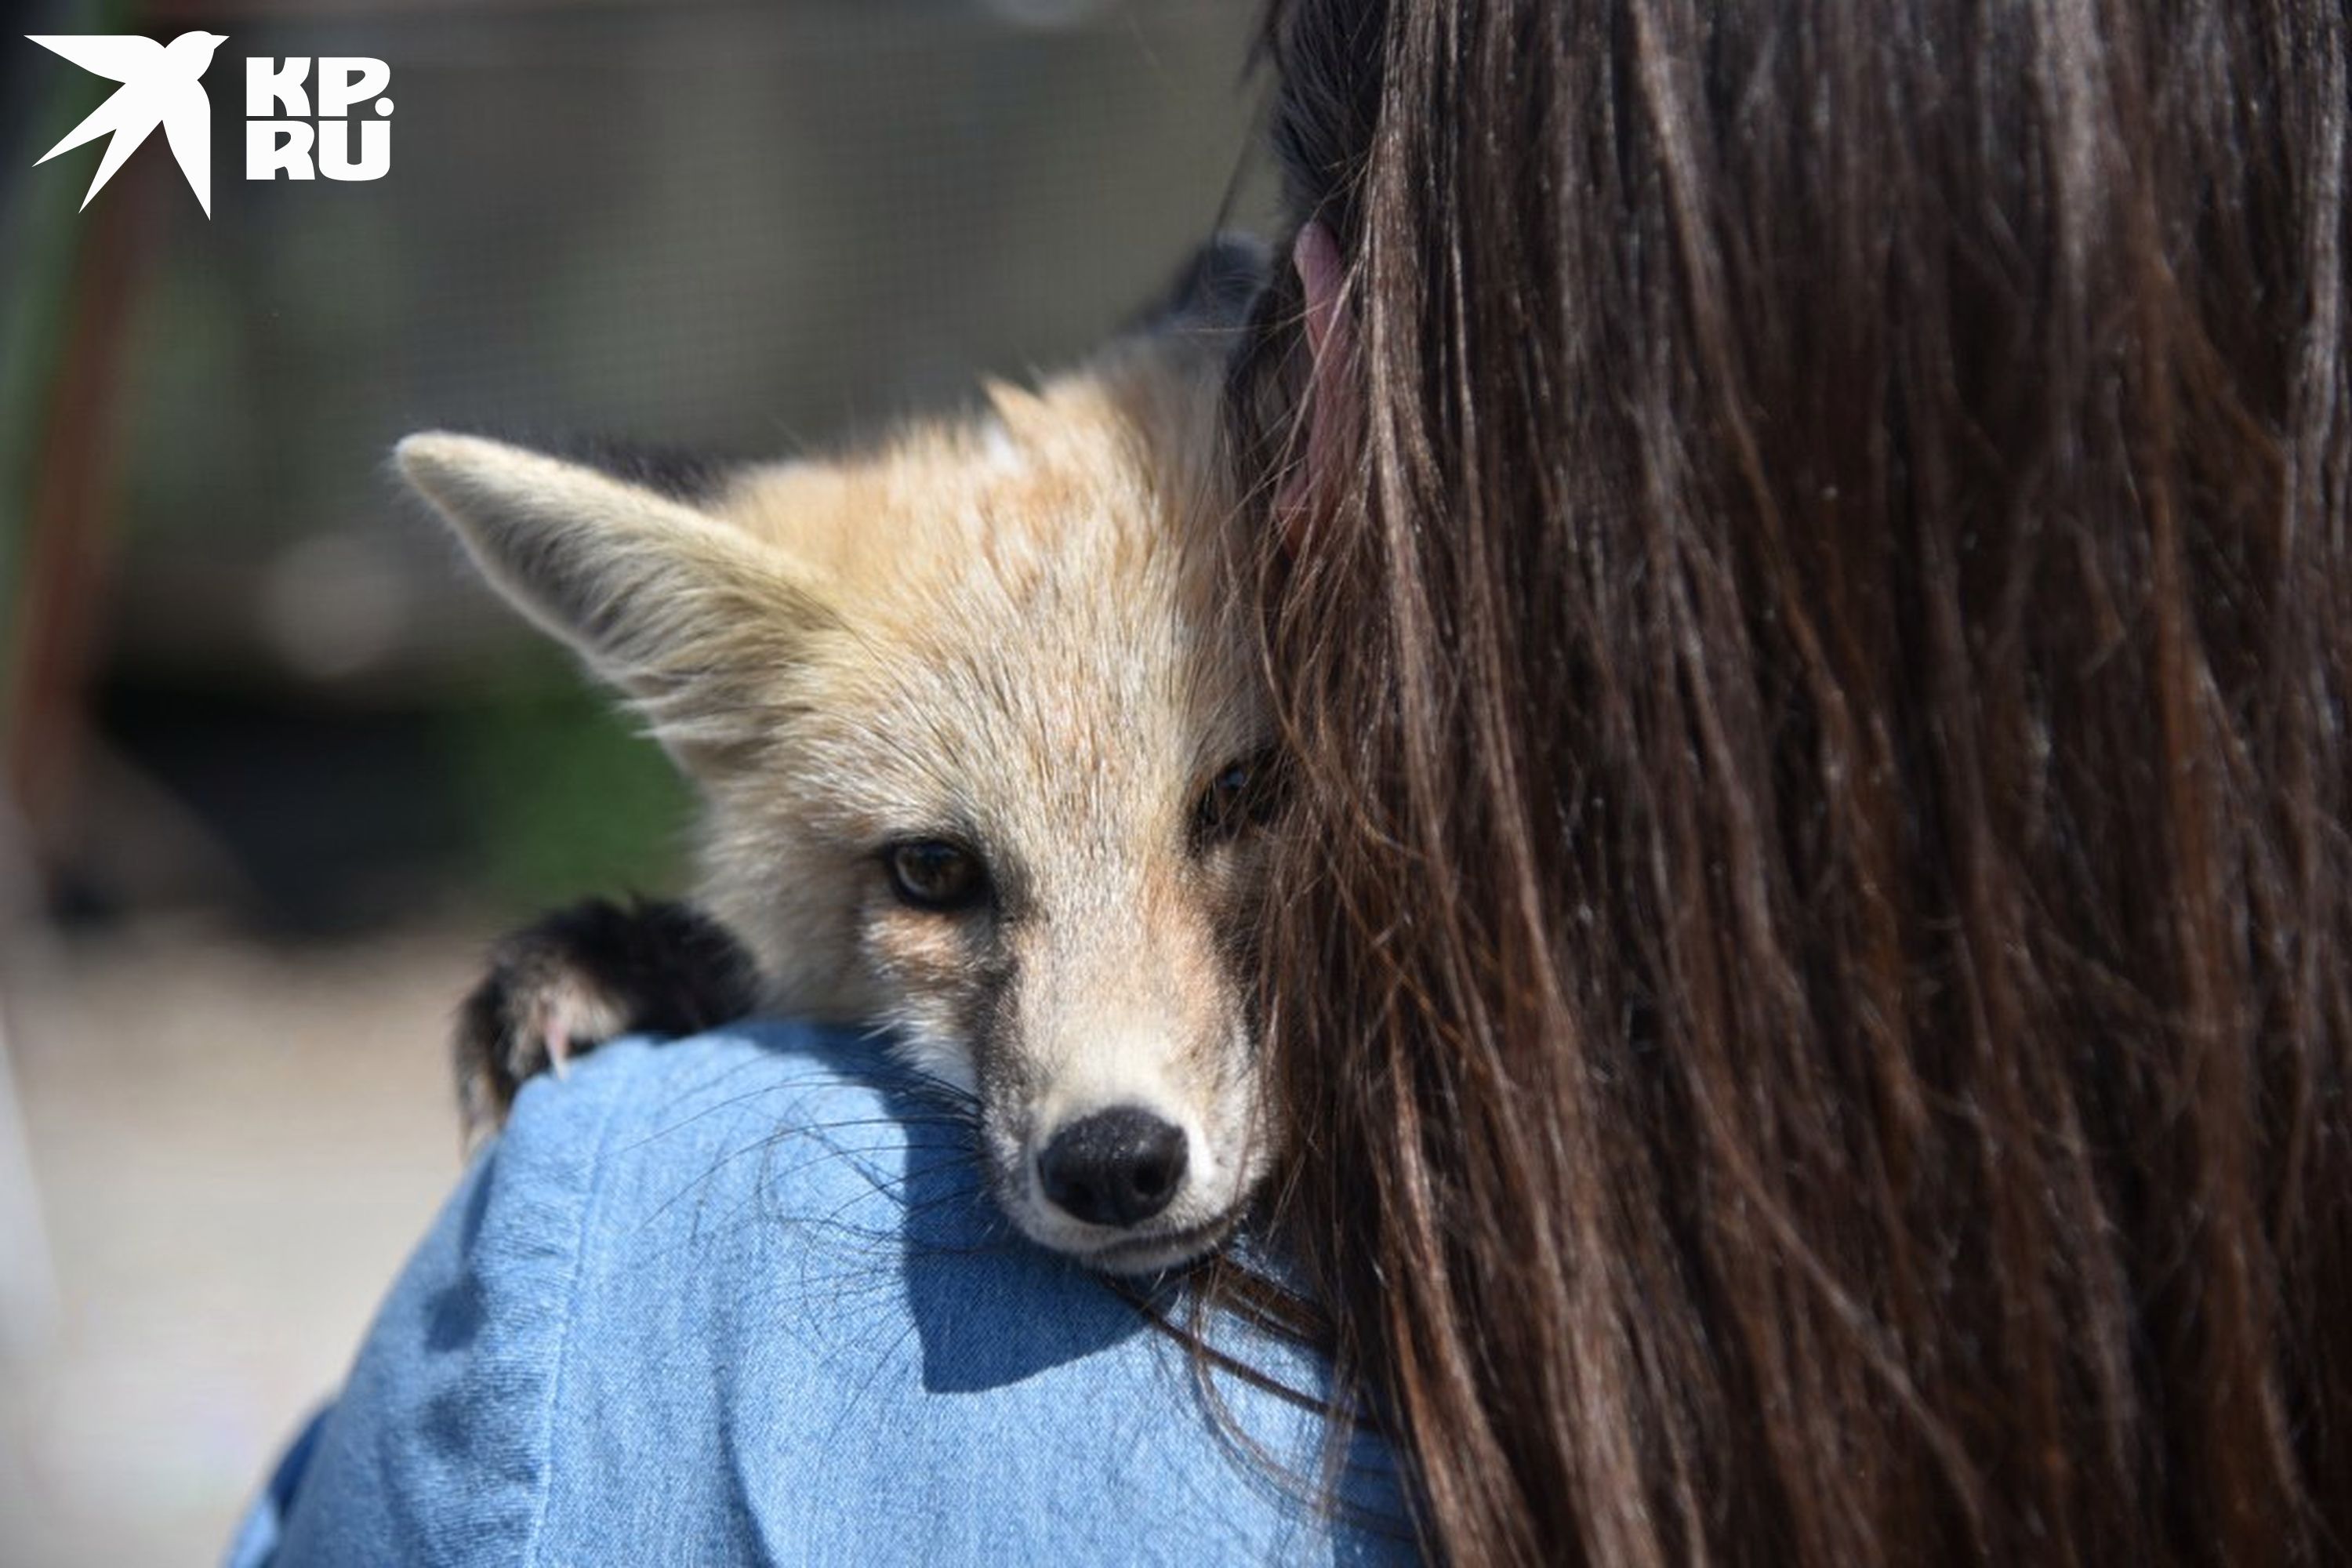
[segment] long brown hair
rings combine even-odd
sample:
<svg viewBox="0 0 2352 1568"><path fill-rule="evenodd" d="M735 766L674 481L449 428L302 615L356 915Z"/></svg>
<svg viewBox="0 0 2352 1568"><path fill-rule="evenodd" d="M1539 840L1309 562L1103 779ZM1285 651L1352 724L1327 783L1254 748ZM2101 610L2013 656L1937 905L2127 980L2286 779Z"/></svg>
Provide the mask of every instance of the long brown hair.
<svg viewBox="0 0 2352 1568"><path fill-rule="evenodd" d="M2347 17L2342 0L1290 0L1266 26L1292 209L1336 236L1355 352L1317 510L1268 561L1269 659L1297 759L1299 816L1267 934L1269 1037L1292 1124L1283 1211L1339 1323L1343 1363L1399 1434L1428 1543L1456 1562L2314 1561L2352 1552L2352 361L2347 343ZM1269 294L1235 406L1271 469L1296 447L1298 289Z"/></svg>

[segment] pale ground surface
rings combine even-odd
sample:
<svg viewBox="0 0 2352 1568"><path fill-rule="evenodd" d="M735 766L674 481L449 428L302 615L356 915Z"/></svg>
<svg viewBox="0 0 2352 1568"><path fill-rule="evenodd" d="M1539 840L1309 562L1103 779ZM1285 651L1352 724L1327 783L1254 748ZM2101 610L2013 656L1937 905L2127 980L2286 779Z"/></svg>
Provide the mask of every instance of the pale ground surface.
<svg viewBox="0 0 2352 1568"><path fill-rule="evenodd" d="M0 1568L212 1563L280 1443L338 1382L379 1300L459 1172L457 1125L444 1049L449 1011L473 973L483 932L462 921L332 948L273 949L184 922L71 942L17 937L0 959L8 1038L53 1280L46 1310L0 1311ZM0 1127L0 1190L14 1183Z"/></svg>

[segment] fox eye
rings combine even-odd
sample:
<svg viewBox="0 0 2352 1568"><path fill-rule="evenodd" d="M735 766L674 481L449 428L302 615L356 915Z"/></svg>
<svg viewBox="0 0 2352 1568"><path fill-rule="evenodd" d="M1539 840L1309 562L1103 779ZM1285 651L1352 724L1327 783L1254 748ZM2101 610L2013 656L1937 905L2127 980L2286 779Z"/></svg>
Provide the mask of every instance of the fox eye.
<svg viewBox="0 0 2352 1568"><path fill-rule="evenodd" d="M913 908L937 911L961 910L978 903L988 893L988 879L983 864L975 853L949 840L925 839L897 843L885 850L884 862L896 897Z"/></svg>
<svg viewBox="0 0 2352 1568"><path fill-rule="evenodd" d="M1203 845L1229 842L1249 827L1265 826L1272 817L1277 802L1276 755L1271 750L1226 763L1213 774L1195 802L1192 827L1196 841Z"/></svg>

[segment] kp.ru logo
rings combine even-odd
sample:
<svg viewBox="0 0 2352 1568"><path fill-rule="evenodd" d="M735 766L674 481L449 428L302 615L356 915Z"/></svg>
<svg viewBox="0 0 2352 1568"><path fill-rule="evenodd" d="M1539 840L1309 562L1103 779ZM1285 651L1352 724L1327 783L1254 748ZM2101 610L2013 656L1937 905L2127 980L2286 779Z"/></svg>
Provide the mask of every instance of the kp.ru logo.
<svg viewBox="0 0 2352 1568"><path fill-rule="evenodd" d="M390 83L390 70L381 60L363 58L320 58L315 121L305 84L312 63L308 58L258 58L246 61L246 177L250 180L298 179L375 180L389 173L391 98L379 96ZM107 134L110 139L82 204L83 207L158 126L208 217L210 213L210 103L201 81L224 36L191 30L166 46L143 37L26 36L94 74L124 84L36 163ZM361 120L357 159L352 158L351 113L354 106L372 98L374 119Z"/></svg>

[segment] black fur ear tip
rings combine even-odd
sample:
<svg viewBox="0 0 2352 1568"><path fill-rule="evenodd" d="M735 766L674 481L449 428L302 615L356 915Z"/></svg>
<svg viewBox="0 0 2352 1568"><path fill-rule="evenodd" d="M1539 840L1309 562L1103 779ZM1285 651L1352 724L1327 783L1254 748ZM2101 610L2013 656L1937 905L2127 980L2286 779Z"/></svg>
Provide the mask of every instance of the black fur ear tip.
<svg viewBox="0 0 2352 1568"><path fill-rule="evenodd" d="M1202 243L1187 259L1158 307L1141 318L1147 328L1238 329L1246 323L1253 304L1272 276L1272 248L1261 238L1243 231L1226 229Z"/></svg>
<svg viewBox="0 0 2352 1568"><path fill-rule="evenodd" d="M1261 237L1244 230L1223 230L1212 237L1194 255L1182 281L1189 286L1189 298L1206 305L1219 319L1243 317L1255 296L1271 278L1273 260L1272 247Z"/></svg>

